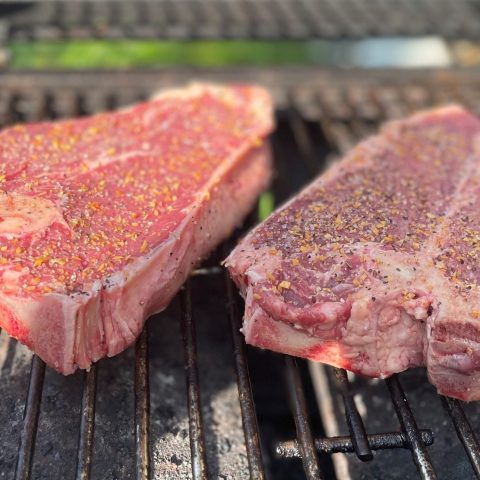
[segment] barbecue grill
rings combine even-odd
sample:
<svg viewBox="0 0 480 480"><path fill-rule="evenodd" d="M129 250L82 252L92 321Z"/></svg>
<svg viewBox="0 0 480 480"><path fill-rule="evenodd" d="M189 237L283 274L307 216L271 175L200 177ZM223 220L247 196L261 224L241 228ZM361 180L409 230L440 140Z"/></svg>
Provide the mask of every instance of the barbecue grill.
<svg viewBox="0 0 480 480"><path fill-rule="evenodd" d="M202 39L220 38L256 39L359 38L377 35L396 36L441 35L448 38L465 38L478 39L480 35L480 4L475 0L397 0L393 12L390 0L180 0L137 0L129 2L115 0L66 2L49 0L37 1L32 5L22 5L21 1L10 7L14 13L5 23L0 33L4 38L27 39L88 38L122 38L126 36L137 38Z"/></svg>
<svg viewBox="0 0 480 480"><path fill-rule="evenodd" d="M242 307L238 293L219 264L240 236L259 220L254 210L241 229L196 270L167 310L149 321L135 346L115 358L103 360L89 370L65 378L46 368L43 362L3 332L0 336L0 366L2 401L0 405L0 478L35 479L69 478L82 479L244 479L383 479L387 478L460 479L480 477L480 449L473 427L480 419L480 406L437 396L421 369L402 373L384 381L356 378L346 372L245 346L240 330ZM306 67L214 70L179 69L123 72L4 72L0 78L0 124L76 116L116 108L148 97L156 89L187 82L191 78L219 81L256 81L268 87L274 94L278 127L272 138L276 171L272 192L278 205L384 121L426 107L458 100L480 115L480 78L476 70L386 70L345 72ZM5 20L5 36L38 35L29 25L50 25L68 37L73 30L62 23L70 8L64 4L57 14L34 16L53 7L38 4L13 11L17 20ZM337 11L333 1L302 0L303 9L321 5ZM284 22L306 10L296 10L287 2L283 7ZM221 3L220 16L236 2L205 2L213 12ZM127 7L115 1L94 8L117 12ZM342 36L351 33L341 22L328 27ZM248 21L257 7L254 2L239 2L248 5ZM204 2L189 2L181 8L203 8ZM349 2L342 0L338 15L346 15ZM460 8L476 8L475 2L464 1ZM119 18L111 13L109 25L117 24ZM473 25L477 20L472 16L463 19ZM272 9L280 8L281 2L271 2ZM422 0L422 6L435 3Z"/></svg>

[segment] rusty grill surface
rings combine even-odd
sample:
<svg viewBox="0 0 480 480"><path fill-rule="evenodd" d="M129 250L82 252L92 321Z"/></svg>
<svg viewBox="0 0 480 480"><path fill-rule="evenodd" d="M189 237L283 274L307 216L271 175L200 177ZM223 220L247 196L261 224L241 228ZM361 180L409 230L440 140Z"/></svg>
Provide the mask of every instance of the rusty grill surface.
<svg viewBox="0 0 480 480"><path fill-rule="evenodd" d="M0 35L5 40L80 38L163 38L168 39L251 38L268 39L345 38L359 38L371 36L396 36L440 35L447 38L480 38L480 3L476 0L398 0L393 3L389 0L145 0L131 2L115 0L104 0L54 1L48 0L40 2L10 2L2 4L3 18L0 22Z"/></svg>
<svg viewBox="0 0 480 480"><path fill-rule="evenodd" d="M246 347L240 332L242 305L229 278L218 265L236 240L232 237L193 275L168 309L149 321L135 346L117 357L101 361L89 370L66 378L57 374L3 332L0 336L0 368L2 399L0 406L0 478L28 479L75 478L263 479L392 478L480 478L480 449L472 424L480 419L480 407L437 396L420 370L395 375L383 382L349 377L344 370L307 365L304 361ZM113 108L148 97L156 88L180 84L192 78L226 81L258 81L270 88L276 100L278 127L272 139L277 172L272 190L279 204L363 137L374 131L380 122L432 105L458 100L480 114L480 78L477 71L339 72L315 70L248 70L207 72L186 70L164 72L108 73L7 73L0 78L0 125L77 115ZM339 451L347 454L343 463L332 459ZM245 225L246 229L258 220L253 212ZM332 435L332 423L339 424L339 432Z"/></svg>

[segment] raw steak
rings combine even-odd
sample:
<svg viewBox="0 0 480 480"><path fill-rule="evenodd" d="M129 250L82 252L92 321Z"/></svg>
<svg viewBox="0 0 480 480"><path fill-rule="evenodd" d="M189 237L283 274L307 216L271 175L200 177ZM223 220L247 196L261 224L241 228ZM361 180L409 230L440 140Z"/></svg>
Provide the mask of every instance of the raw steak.
<svg viewBox="0 0 480 480"><path fill-rule="evenodd" d="M247 342L257 346L330 364L372 377L385 377L411 367L426 365L432 382L441 393L466 400L480 399L480 209L480 121L460 107L453 106L418 114L408 119L387 124L378 135L362 142L344 159L324 174L247 236L227 259L227 266L247 302L243 329Z"/></svg>
<svg viewBox="0 0 480 480"><path fill-rule="evenodd" d="M63 374L72 373L77 367L84 368L105 355L116 355L134 342L148 316L164 309L191 270L208 251L229 234L248 212L260 191L267 186L270 175L270 152L263 139L272 129L271 100L263 89L247 86L225 87L210 85L193 85L189 88L166 91L150 101L113 113L103 113L87 118L48 123L15 126L0 132L0 326L34 351L48 364Z"/></svg>

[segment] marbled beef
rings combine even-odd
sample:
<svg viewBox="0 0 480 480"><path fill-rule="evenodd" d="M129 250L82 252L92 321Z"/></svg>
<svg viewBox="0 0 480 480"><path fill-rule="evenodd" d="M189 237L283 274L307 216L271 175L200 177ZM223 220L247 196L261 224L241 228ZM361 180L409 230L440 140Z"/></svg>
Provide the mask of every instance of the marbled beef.
<svg viewBox="0 0 480 480"><path fill-rule="evenodd" d="M103 356L117 354L135 341L147 316L164 309L195 264L241 221L270 178L270 156L264 139L272 129L271 100L263 89L248 86L226 87L210 85L194 85L188 88L168 91L149 101L114 113L103 113L83 119L15 126L0 132L0 326L29 347L51 366L67 375L78 367L85 368Z"/></svg>
<svg viewBox="0 0 480 480"><path fill-rule="evenodd" d="M426 365L432 382L441 393L467 400L480 400L480 120L461 108L452 106L418 114L408 119L386 124L378 135L366 140L248 235L225 262L247 302L243 329L247 342L254 345L342 367L367 376L384 377L411 367Z"/></svg>

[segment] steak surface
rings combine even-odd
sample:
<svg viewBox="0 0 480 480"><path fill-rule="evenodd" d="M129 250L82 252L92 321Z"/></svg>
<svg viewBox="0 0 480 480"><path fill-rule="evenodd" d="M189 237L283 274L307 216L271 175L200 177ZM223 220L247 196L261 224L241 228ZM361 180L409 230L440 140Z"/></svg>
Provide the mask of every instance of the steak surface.
<svg viewBox="0 0 480 480"><path fill-rule="evenodd" d="M441 393L466 400L480 399L480 276L479 265L480 243L480 121L461 107L451 106L417 114L407 119L386 124L378 135L363 141L344 158L256 228L239 244L225 262L246 300L243 330L247 342L257 346L330 364L372 377L386 377L409 368L426 365L431 381Z"/></svg>
<svg viewBox="0 0 480 480"><path fill-rule="evenodd" d="M249 86L226 87L201 84L182 89L165 91L150 101L116 112L65 121L14 126L0 132L0 326L34 351L48 364L64 374L72 373L77 367L86 368L101 357L119 353L135 341L149 315L164 309L191 270L207 252L228 235L250 210L257 196L268 184L271 170L269 149L264 140L273 128L270 97L263 89Z"/></svg>

